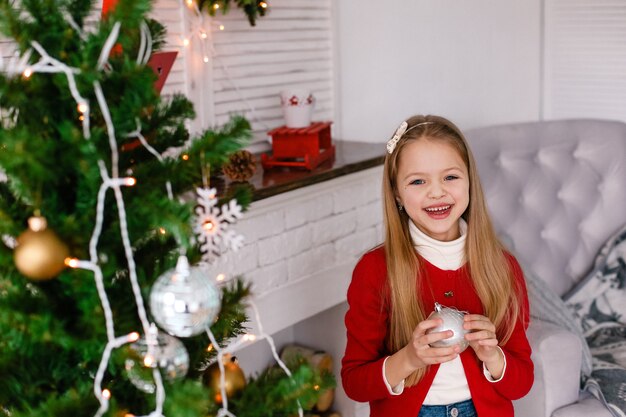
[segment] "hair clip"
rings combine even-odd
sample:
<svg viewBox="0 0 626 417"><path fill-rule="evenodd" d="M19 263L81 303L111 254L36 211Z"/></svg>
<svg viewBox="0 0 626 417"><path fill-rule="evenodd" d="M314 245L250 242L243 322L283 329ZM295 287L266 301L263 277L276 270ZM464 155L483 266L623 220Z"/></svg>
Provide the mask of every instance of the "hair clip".
<svg viewBox="0 0 626 417"><path fill-rule="evenodd" d="M428 121L419 123L408 128L408 123L405 121L400 124L393 136L387 143L386 147L389 154L392 154L398 142L405 133L417 127L425 125L433 124L436 122Z"/></svg>
<svg viewBox="0 0 626 417"><path fill-rule="evenodd" d="M406 132L408 125L409 124L405 121L404 120L396 130L393 136L387 143L386 147L389 154L393 153L397 143L405 132Z"/></svg>

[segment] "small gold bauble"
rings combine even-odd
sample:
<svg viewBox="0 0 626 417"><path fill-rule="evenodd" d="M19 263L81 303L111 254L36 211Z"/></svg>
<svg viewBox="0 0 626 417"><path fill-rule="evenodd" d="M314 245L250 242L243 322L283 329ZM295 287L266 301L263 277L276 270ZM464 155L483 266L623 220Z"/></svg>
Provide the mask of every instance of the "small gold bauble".
<svg viewBox="0 0 626 417"><path fill-rule="evenodd" d="M40 217L32 217L29 221L29 228L18 236L17 241L17 246L14 252L14 261L16 266L20 273L29 278L35 280L48 280L54 278L66 267L65 260L69 255L68 247L64 244L52 230L46 228L46 223L44 218Z"/></svg>
<svg viewBox="0 0 626 417"><path fill-rule="evenodd" d="M246 381L244 373L238 364L236 358L232 357L229 355L224 355L223 359L224 371L225 391L228 398L232 398L241 392L244 388L246 384ZM204 385L210 388L214 394L213 400L218 404L222 403L219 363L215 362L206 369L203 376Z"/></svg>

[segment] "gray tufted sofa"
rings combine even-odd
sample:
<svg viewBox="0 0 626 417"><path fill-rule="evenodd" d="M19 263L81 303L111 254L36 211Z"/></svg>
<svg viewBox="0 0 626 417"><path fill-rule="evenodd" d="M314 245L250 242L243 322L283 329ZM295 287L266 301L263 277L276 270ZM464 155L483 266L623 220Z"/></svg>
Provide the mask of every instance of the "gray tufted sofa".
<svg viewBox="0 0 626 417"><path fill-rule="evenodd" d="M590 270L597 252L610 236L626 223L626 123L597 120L561 120L504 125L471 130L465 133L474 153L495 226L505 242L510 242L514 253L522 263L550 286L561 297ZM578 337L564 329L533 321L528 332L532 347L535 366L535 382L529 395L515 402L516 417L602 417L611 415L598 400L578 391L581 362L581 343Z"/></svg>

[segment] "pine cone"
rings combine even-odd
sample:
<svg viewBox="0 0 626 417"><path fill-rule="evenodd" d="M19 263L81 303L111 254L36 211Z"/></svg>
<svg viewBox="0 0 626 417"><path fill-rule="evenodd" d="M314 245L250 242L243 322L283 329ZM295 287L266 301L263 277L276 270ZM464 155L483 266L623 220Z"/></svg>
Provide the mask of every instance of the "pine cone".
<svg viewBox="0 0 626 417"><path fill-rule="evenodd" d="M223 165L222 170L225 175L231 180L237 182L243 182L249 180L254 174L256 170L256 163L254 155L246 150L240 150L231 155L227 163Z"/></svg>

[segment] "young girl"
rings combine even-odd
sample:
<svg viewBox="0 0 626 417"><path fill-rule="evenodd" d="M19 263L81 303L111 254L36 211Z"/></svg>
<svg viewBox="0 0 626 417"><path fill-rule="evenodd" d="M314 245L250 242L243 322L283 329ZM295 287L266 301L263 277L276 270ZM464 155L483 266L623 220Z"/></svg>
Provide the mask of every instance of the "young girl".
<svg viewBox="0 0 626 417"><path fill-rule="evenodd" d="M533 383L533 366L530 347L525 332L529 319L527 294L522 272L515 258L505 251L496 236L489 218L474 160L465 138L456 126L444 118L433 116L415 116L402 123L388 143L383 176L383 198L386 233L384 245L365 254L355 267L348 293L349 310L346 314L347 344L342 364L342 384L348 396L356 401L369 402L371 417L508 417L514 415L512 401L528 393ZM436 303L465 312L463 327L469 332L464 336L470 347L461 352L460 346L431 347L432 343L452 337L453 331L428 332L442 324L441 319L428 319Z"/></svg>

